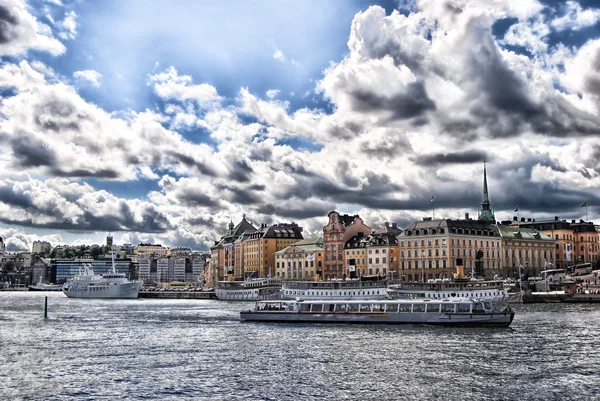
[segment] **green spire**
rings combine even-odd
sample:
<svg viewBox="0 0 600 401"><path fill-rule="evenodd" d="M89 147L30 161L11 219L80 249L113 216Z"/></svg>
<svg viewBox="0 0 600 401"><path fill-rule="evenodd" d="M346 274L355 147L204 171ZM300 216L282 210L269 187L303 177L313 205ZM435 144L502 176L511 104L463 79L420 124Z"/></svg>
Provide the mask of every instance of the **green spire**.
<svg viewBox="0 0 600 401"><path fill-rule="evenodd" d="M230 222L228 226L229 230L229 231L233 231L234 227L234 225L231 219L231 216L230 218Z"/></svg>
<svg viewBox="0 0 600 401"><path fill-rule="evenodd" d="M495 222L495 218L493 212L491 208L491 204L489 198L487 182L486 163L484 158L484 174L483 197L482 208L479 216L479 220L483 220Z"/></svg>

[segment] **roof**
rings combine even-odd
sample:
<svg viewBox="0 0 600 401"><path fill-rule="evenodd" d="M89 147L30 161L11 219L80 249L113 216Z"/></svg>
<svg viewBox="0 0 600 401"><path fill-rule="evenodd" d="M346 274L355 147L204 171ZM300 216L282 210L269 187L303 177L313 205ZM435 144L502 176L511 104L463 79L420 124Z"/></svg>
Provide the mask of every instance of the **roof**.
<svg viewBox="0 0 600 401"><path fill-rule="evenodd" d="M289 246L282 250L275 252L275 254L284 254L292 252L300 252L309 253L323 251L323 237L312 237L295 243Z"/></svg>
<svg viewBox="0 0 600 401"><path fill-rule="evenodd" d="M519 227L518 229L513 227L506 227L500 226L498 228L500 236L504 239L510 239L517 240L515 239L531 240L554 241L551 237L535 229L526 227Z"/></svg>

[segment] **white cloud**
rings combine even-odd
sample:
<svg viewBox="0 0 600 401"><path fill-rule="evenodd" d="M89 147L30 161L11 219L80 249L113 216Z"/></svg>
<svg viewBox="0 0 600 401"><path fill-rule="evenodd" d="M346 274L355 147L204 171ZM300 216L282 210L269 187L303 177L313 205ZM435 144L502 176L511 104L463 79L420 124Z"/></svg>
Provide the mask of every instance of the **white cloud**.
<svg viewBox="0 0 600 401"><path fill-rule="evenodd" d="M74 11L70 11L65 14L64 20L57 25L61 30L59 37L66 40L72 40L76 38L77 34L77 27L78 25L76 21L77 17L76 13Z"/></svg>
<svg viewBox="0 0 600 401"><path fill-rule="evenodd" d="M277 60L282 61L282 62L286 60L285 56L281 50L277 49L276 49L273 55L273 58Z"/></svg>
<svg viewBox="0 0 600 401"><path fill-rule="evenodd" d="M149 76L149 84L153 86L155 93L163 99L173 99L182 101L189 100L195 100L200 107L206 107L211 106L220 100L216 90L213 86L205 83L193 85L191 76L187 75L179 75L175 68L172 66L160 73Z"/></svg>
<svg viewBox="0 0 600 401"><path fill-rule="evenodd" d="M80 82L91 85L95 87L100 87L100 80L103 76L95 70L84 70L82 71L78 71L74 72L73 76Z"/></svg>
<svg viewBox="0 0 600 401"><path fill-rule="evenodd" d="M64 45L53 37L43 34L42 35L43 25L38 23L37 19L30 14L24 1L20 0L0 0L0 9L3 13L2 26L0 32L2 39L0 42L0 55L16 56L25 54L29 48L46 51L54 55L58 55L64 53L65 49Z"/></svg>
<svg viewBox="0 0 600 401"><path fill-rule="evenodd" d="M280 90L275 89L271 89L266 91L266 95L269 99L273 99L279 95L280 94Z"/></svg>
<svg viewBox="0 0 600 401"><path fill-rule="evenodd" d="M563 16L555 19L551 22L552 27L558 31L562 31L567 29L578 30L595 24L600 18L600 9L594 8L590 8L583 10L579 3L574 1L567 1L564 7L565 13Z"/></svg>

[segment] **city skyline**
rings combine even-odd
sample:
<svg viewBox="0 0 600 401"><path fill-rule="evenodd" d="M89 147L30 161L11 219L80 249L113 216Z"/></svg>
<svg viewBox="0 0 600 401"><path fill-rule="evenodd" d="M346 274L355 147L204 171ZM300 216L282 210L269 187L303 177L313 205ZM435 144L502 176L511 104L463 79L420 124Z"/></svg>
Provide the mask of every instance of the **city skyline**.
<svg viewBox="0 0 600 401"><path fill-rule="evenodd" d="M34 239L59 244L101 243L110 232L118 243L153 242L205 251L222 236L230 219L237 223L244 213L255 224L297 221L308 237L321 231L331 210L360 215L372 228L396 221L401 229L425 217L450 218L476 217L482 203L484 158L491 204L497 221L508 220L518 213L523 218L599 219L600 157L600 10L590 2L522 1L381 1L322 2L312 1L246 3L240 1L217 6L209 3L181 2L166 8L163 2L109 2L1 0L0 5L0 83L2 100L0 107L0 232L10 252L29 250Z"/></svg>

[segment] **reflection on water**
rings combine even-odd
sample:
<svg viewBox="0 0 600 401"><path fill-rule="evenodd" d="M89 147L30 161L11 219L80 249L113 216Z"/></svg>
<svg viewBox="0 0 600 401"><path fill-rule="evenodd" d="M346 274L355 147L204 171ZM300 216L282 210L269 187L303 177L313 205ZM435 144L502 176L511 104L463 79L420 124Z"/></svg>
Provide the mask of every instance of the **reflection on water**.
<svg viewBox="0 0 600 401"><path fill-rule="evenodd" d="M592 399L598 395L600 357L595 347L600 327L600 309L594 305L520 305L511 328L452 328L421 326L398 326L244 323L239 320L239 311L251 304L210 300L102 300L70 299L59 293L20 293L0 292L0 399L201 399L208 400L391 399L421 400ZM44 295L49 297L49 319L43 320Z"/></svg>

